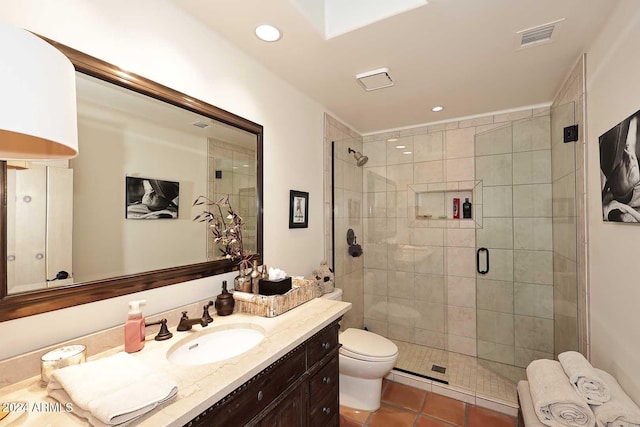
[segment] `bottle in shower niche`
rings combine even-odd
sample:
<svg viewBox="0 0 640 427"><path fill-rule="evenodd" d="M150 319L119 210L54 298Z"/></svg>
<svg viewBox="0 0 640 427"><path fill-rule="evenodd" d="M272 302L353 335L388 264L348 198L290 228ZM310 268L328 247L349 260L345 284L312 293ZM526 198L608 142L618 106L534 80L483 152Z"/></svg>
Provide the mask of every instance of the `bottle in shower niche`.
<svg viewBox="0 0 640 427"><path fill-rule="evenodd" d="M465 198L465 202L463 203L462 210L462 214L464 219L470 219L472 218L472 214L471 210L472 208L472 204L469 200L469 198Z"/></svg>
<svg viewBox="0 0 640 427"><path fill-rule="evenodd" d="M460 199L458 198L454 198L453 201L453 218L455 219L459 219L460 217Z"/></svg>

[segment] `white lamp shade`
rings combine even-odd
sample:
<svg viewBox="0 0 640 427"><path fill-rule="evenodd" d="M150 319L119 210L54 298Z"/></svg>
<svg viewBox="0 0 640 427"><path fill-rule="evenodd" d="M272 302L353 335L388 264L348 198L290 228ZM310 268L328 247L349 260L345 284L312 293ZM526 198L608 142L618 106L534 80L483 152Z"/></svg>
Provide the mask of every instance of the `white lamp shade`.
<svg viewBox="0 0 640 427"><path fill-rule="evenodd" d="M32 160L72 158L78 154L77 122L75 80L75 70L69 59L53 46L31 33L0 22L0 160Z"/></svg>

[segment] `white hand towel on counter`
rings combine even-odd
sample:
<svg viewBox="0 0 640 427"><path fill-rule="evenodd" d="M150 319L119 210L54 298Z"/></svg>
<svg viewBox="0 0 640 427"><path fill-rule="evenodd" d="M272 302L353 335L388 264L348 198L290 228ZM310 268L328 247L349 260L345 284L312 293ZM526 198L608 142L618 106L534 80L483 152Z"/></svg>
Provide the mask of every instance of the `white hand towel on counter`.
<svg viewBox="0 0 640 427"><path fill-rule="evenodd" d="M595 427L595 416L583 397L578 394L569 382L567 377L559 362L546 359L539 359L530 363L526 369L530 392L535 412L541 422L552 427Z"/></svg>
<svg viewBox="0 0 640 427"><path fill-rule="evenodd" d="M562 366L572 385L580 395L584 396L589 405L599 405L609 400L611 396L608 388L590 363L581 353L574 351L569 351L558 354L558 359Z"/></svg>
<svg viewBox="0 0 640 427"><path fill-rule="evenodd" d="M539 419L535 411L533 403L530 392L529 382L525 380L518 381L517 388L518 396L523 419L525 422L526 427L546 427Z"/></svg>
<svg viewBox="0 0 640 427"><path fill-rule="evenodd" d="M177 384L165 375L156 372L129 354L123 352L115 355L82 364L67 367L53 371L47 390L49 395L62 403L72 402L74 414L88 419L93 426L106 425L125 425L155 408L160 404L175 396L177 392Z"/></svg>
<svg viewBox="0 0 640 427"><path fill-rule="evenodd" d="M596 418L596 422L599 427L640 427L640 409L623 390L615 378L605 371L594 368L599 376L609 388L611 396L610 400L598 406L591 406Z"/></svg>

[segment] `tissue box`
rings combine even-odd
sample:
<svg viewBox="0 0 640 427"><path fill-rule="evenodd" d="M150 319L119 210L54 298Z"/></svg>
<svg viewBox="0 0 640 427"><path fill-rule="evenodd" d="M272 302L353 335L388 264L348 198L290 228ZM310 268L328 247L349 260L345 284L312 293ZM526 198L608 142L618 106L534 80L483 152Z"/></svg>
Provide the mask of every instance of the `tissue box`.
<svg viewBox="0 0 640 427"><path fill-rule="evenodd" d="M291 277L284 277L286 278L275 280L270 280L260 279L259 284L259 294L267 296L276 295L282 295L286 293L292 289L292 282Z"/></svg>

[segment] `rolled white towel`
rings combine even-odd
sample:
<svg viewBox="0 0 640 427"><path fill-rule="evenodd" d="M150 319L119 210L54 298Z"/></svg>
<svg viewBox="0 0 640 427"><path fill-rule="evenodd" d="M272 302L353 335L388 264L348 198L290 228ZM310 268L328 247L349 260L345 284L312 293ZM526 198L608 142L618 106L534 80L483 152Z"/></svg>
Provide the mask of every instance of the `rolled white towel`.
<svg viewBox="0 0 640 427"><path fill-rule="evenodd" d="M558 359L575 390L586 399L589 405L599 405L608 401L611 397L609 389L599 376L594 367L586 359L581 353L574 351L569 351L558 354Z"/></svg>
<svg viewBox="0 0 640 427"><path fill-rule="evenodd" d="M601 379L605 382L609 389L611 394L611 399L601 405L593 406L592 409L596 418L596 422L599 427L640 427L640 409L623 390L615 378L605 371L594 368Z"/></svg>
<svg viewBox="0 0 640 427"><path fill-rule="evenodd" d="M539 419L535 411L533 403L530 392L529 382L525 380L520 380L517 385L517 389L520 405L520 409L522 413L523 418L527 427L546 427Z"/></svg>
<svg viewBox="0 0 640 427"><path fill-rule="evenodd" d="M543 424L553 427L595 427L595 417L584 398L578 394L569 382L566 375L559 362L546 359L539 359L530 363L526 369L531 397L535 413Z"/></svg>
<svg viewBox="0 0 640 427"><path fill-rule="evenodd" d="M78 365L74 365L56 370L52 374L47 389L49 395L62 403L72 403L74 414L88 419L93 426L112 425L125 425L140 417L176 395L178 387L173 380L160 373L156 372L132 356L123 352L115 355Z"/></svg>

